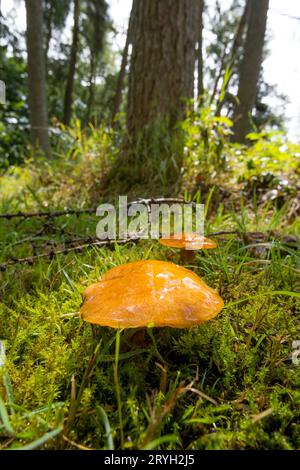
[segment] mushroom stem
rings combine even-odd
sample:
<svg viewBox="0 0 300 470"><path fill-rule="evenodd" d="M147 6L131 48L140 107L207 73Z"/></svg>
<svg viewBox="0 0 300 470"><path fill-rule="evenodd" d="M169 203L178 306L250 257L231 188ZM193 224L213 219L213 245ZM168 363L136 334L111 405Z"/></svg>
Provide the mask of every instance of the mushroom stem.
<svg viewBox="0 0 300 470"><path fill-rule="evenodd" d="M101 332L102 328L97 325L93 324L91 324L92 336L95 342L100 340L101 338Z"/></svg>
<svg viewBox="0 0 300 470"><path fill-rule="evenodd" d="M154 350L154 353L158 360L159 359L165 366L167 363L163 357L161 355L158 350L156 341L154 337L153 332L151 327L148 327L147 331L152 341Z"/></svg>
<svg viewBox="0 0 300 470"><path fill-rule="evenodd" d="M183 249L180 250L180 255L181 261L185 264L192 264L195 260L195 251L191 250Z"/></svg>
<svg viewBox="0 0 300 470"><path fill-rule="evenodd" d="M129 330L128 330L126 336L125 334L124 338L126 345L132 347L132 345L140 347L145 347L146 345L146 329L144 328L133 328Z"/></svg>

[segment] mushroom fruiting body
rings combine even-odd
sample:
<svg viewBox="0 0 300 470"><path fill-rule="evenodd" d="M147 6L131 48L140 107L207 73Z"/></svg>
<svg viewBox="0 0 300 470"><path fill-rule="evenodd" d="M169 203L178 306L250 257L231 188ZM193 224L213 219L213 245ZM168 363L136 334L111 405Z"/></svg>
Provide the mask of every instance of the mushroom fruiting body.
<svg viewBox="0 0 300 470"><path fill-rule="evenodd" d="M212 240L202 236L196 233L185 233L181 235L172 235L168 238L161 238L159 241L161 244L169 247L178 248L186 250L212 249L216 248L217 246L216 242Z"/></svg>
<svg viewBox="0 0 300 470"><path fill-rule="evenodd" d="M215 317L220 311L224 305L223 301L217 293L209 287L195 274L189 270L172 263L154 260L128 263L111 269L103 276L101 281L88 287L84 294L84 301L81 311L82 318L91 323L116 328L133 328L153 326L158 327L166 327L183 328L193 326Z"/></svg>
<svg viewBox="0 0 300 470"><path fill-rule="evenodd" d="M183 262L193 262L195 257L194 251L202 249L213 249L217 247L217 243L214 241L196 233L184 233L175 235L177 234L172 235L168 238L162 238L159 240L160 244L168 247L177 248L181 250L181 258Z"/></svg>

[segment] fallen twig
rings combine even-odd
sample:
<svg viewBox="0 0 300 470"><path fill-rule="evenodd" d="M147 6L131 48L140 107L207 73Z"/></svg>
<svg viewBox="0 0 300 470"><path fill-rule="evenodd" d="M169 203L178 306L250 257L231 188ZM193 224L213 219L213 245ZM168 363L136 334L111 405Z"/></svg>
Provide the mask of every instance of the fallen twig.
<svg viewBox="0 0 300 470"><path fill-rule="evenodd" d="M95 450L93 448L89 448L80 444L79 444L72 440L67 437L67 436L64 435L62 436L63 440L64 440L74 447L80 450L89 451Z"/></svg>
<svg viewBox="0 0 300 470"><path fill-rule="evenodd" d="M89 214L96 213L96 209L69 209L65 210L55 211L50 212L48 211L44 211L28 213L24 212L12 213L0 214L0 219L1 219L5 218L9 220L13 218L25 218L23 219L38 217L44 217L53 218L65 215L74 215Z"/></svg>
<svg viewBox="0 0 300 470"><path fill-rule="evenodd" d="M207 236L218 236L225 235L236 234L239 232L236 230L232 230L230 231L221 231L208 233Z"/></svg>
<svg viewBox="0 0 300 470"><path fill-rule="evenodd" d="M130 242L136 242L140 240L139 238L127 238L129 239L111 240L104 240L92 242L72 247L59 250L52 250L47 253L43 253L36 255L28 257L22 258L13 258L5 262L0 264L0 270L3 271L9 266L16 264L26 264L31 265L37 260L43 258L47 258L51 259L55 256L62 254L66 254L70 252L81 252L85 248L92 246L110 246L116 244L124 244Z"/></svg>
<svg viewBox="0 0 300 470"><path fill-rule="evenodd" d="M73 215L92 214L96 214L97 207L93 208L79 209L69 209L53 211L49 211L29 212L28 213L20 211L16 213L10 213L0 214L0 219L4 218L9 220L15 218L21 218L26 219L30 218L41 217L54 218L66 215ZM127 203L127 207L136 204L145 204L145 205L165 203L169 204L174 203L178 203L183 204L183 203L195 205L197 203L186 201L181 198L165 198L161 197L159 198L140 198L136 200Z"/></svg>

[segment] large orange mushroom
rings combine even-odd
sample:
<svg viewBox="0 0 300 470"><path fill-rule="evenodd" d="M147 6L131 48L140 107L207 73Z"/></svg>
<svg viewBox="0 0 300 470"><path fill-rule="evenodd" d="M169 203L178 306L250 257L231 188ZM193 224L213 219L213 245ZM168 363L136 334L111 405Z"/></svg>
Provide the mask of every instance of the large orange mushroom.
<svg viewBox="0 0 300 470"><path fill-rule="evenodd" d="M202 249L213 249L217 247L217 243L214 241L199 234L195 233L185 233L181 234L174 234L167 238L160 238L159 243L165 246L180 249L181 258L183 262L193 262L195 257L195 251Z"/></svg>
<svg viewBox="0 0 300 470"><path fill-rule="evenodd" d="M168 262L152 260L128 263L111 269L102 277L101 281L88 287L84 293L84 301L81 311L82 318L90 323L115 328L164 327L183 328L194 326L212 318L218 314L224 305L221 297L193 272L181 266Z"/></svg>

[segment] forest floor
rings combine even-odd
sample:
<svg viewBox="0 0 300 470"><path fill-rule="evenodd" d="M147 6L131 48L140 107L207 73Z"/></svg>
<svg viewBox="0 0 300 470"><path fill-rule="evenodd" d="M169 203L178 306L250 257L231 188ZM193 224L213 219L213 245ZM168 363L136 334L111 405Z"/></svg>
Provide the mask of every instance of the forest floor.
<svg viewBox="0 0 300 470"><path fill-rule="evenodd" d="M165 362L158 361L150 337L143 346L124 347L127 333L103 328L96 339L89 325L78 316L84 289L110 268L133 260L158 259L180 263L178 252L160 245L154 240L103 247L91 246L56 256L55 251L89 243L94 236L98 218L93 214L67 215L58 217L0 218L1 259L0 312L0 448L89 449L300 449L300 363L297 359L297 343L300 339L299 286L299 208L297 198L284 190L289 174L283 172L279 161L279 190L268 184L268 176L256 175L263 188L259 196L250 190L253 179L246 182L242 194L236 173L231 174L231 179L222 177L214 188L201 182L194 192L200 201L206 203L206 233L225 231L234 232L217 236L218 246L216 250L198 253L191 268L224 298L225 307L215 319L191 329L153 329L157 347ZM12 170L1 177L0 213L60 210L66 208L94 207L99 164L90 157L74 162L72 156L63 162L43 163ZM40 253L48 254L29 263L16 263L17 258L32 256ZM111 188L116 195L119 188Z"/></svg>

